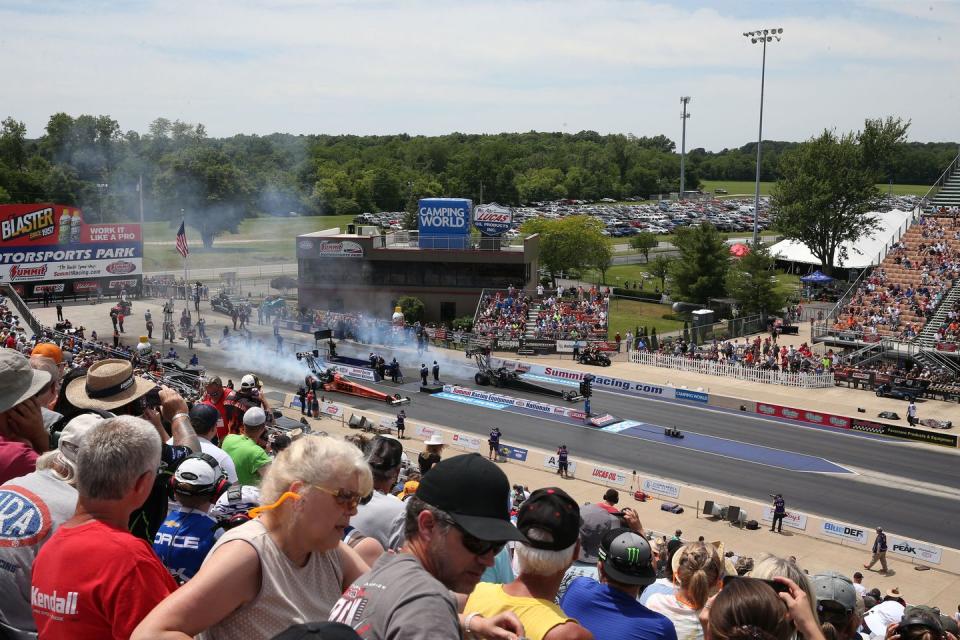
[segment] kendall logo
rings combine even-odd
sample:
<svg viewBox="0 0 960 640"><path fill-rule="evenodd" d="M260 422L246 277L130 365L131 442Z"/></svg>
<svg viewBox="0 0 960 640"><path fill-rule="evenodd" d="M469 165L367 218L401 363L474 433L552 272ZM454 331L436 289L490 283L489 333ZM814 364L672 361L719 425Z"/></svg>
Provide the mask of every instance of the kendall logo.
<svg viewBox="0 0 960 640"><path fill-rule="evenodd" d="M768 415L775 415L776 411L775 408L769 405L763 404L758 403L757 410L761 413Z"/></svg>
<svg viewBox="0 0 960 640"><path fill-rule="evenodd" d="M39 588L35 586L31 588L31 604L33 608L45 610L52 613L71 615L77 615L77 608L78 592L71 591L66 593L63 597L58 596L56 589L50 594L46 594L40 591Z"/></svg>
<svg viewBox="0 0 960 640"><path fill-rule="evenodd" d="M787 418L794 419L798 418L800 414L796 411L788 408L782 408L782 415Z"/></svg>

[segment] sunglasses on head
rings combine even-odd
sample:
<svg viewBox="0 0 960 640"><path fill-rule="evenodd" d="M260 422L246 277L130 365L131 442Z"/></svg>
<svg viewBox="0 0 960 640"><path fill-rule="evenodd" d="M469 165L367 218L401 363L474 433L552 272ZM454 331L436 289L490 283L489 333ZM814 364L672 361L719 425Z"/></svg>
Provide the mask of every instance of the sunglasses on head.
<svg viewBox="0 0 960 640"><path fill-rule="evenodd" d="M443 521L457 529L460 532L463 546L469 552L477 556L482 556L491 553L495 555L499 554L506 544L506 541L487 541L479 539L466 531L452 519L444 518Z"/></svg>

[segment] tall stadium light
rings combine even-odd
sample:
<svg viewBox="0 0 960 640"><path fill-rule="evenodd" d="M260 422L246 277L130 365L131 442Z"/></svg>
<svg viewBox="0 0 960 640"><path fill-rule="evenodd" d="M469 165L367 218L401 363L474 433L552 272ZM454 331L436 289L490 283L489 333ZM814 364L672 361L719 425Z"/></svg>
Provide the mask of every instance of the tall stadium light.
<svg viewBox="0 0 960 640"><path fill-rule="evenodd" d="M764 94L766 45L774 40L780 42L783 28L771 28L747 32L743 32L743 36L749 38L752 44L762 43L763 48L761 81L760 108L758 138L756 168L756 177L753 222L753 241L755 245L758 241L759 236L758 229L758 214L760 194L760 182L763 112L763 102Z"/></svg>
<svg viewBox="0 0 960 640"><path fill-rule="evenodd" d="M688 96L684 96L680 98L683 110L681 116L683 125L682 130L681 160L680 175L680 200L684 200L685 186L685 136L686 120L691 116L687 111L687 105L691 98Z"/></svg>

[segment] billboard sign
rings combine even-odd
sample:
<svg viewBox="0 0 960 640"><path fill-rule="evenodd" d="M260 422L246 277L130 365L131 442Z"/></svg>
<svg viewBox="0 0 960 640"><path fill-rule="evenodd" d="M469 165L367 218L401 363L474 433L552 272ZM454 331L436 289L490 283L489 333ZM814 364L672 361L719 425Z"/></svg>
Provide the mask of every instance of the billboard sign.
<svg viewBox="0 0 960 640"><path fill-rule="evenodd" d="M912 559L927 562L934 564L940 564L942 560L942 549L939 547L909 539L891 535L889 538L889 549L891 553Z"/></svg>
<svg viewBox="0 0 960 640"><path fill-rule="evenodd" d="M418 212L419 247L424 248L449 249L465 249L468 242L472 216L472 201L468 199L456 198L426 198L419 201Z"/></svg>
<svg viewBox="0 0 960 640"><path fill-rule="evenodd" d="M474 227L484 235L491 237L501 236L512 227L513 217L513 213L512 209L494 203L485 205L478 205L474 210L473 223Z"/></svg>
<svg viewBox="0 0 960 640"><path fill-rule="evenodd" d="M94 278L130 277L134 286L142 274L142 238L140 224L104 223L89 224L84 221L81 210L75 207L45 203L27 204L0 205L0 281L15 283L82 280L85 287Z"/></svg>
<svg viewBox="0 0 960 640"><path fill-rule="evenodd" d="M829 521L824 521L821 525L821 533L826 535L862 545L867 545L868 541L866 530L848 524Z"/></svg>
<svg viewBox="0 0 960 640"><path fill-rule="evenodd" d="M322 257L335 257L362 258L364 253L361 245L352 241L333 241L323 240L318 243L317 248L317 253Z"/></svg>

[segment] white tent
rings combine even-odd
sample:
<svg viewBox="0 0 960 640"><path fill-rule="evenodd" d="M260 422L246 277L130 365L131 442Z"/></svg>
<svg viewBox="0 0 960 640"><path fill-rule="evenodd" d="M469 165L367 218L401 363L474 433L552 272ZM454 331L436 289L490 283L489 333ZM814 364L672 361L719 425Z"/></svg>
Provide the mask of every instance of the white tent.
<svg viewBox="0 0 960 640"><path fill-rule="evenodd" d="M871 212L879 221L879 228L871 234L859 238L855 243L847 242L843 244L847 251L847 261L838 260L837 267L862 269L877 264L886 254L886 247L897 239L898 233L902 235L910 223L914 212L895 209L884 212ZM795 240L782 240L771 247L771 255L780 260L816 265L821 265L820 260L815 257L806 246Z"/></svg>

